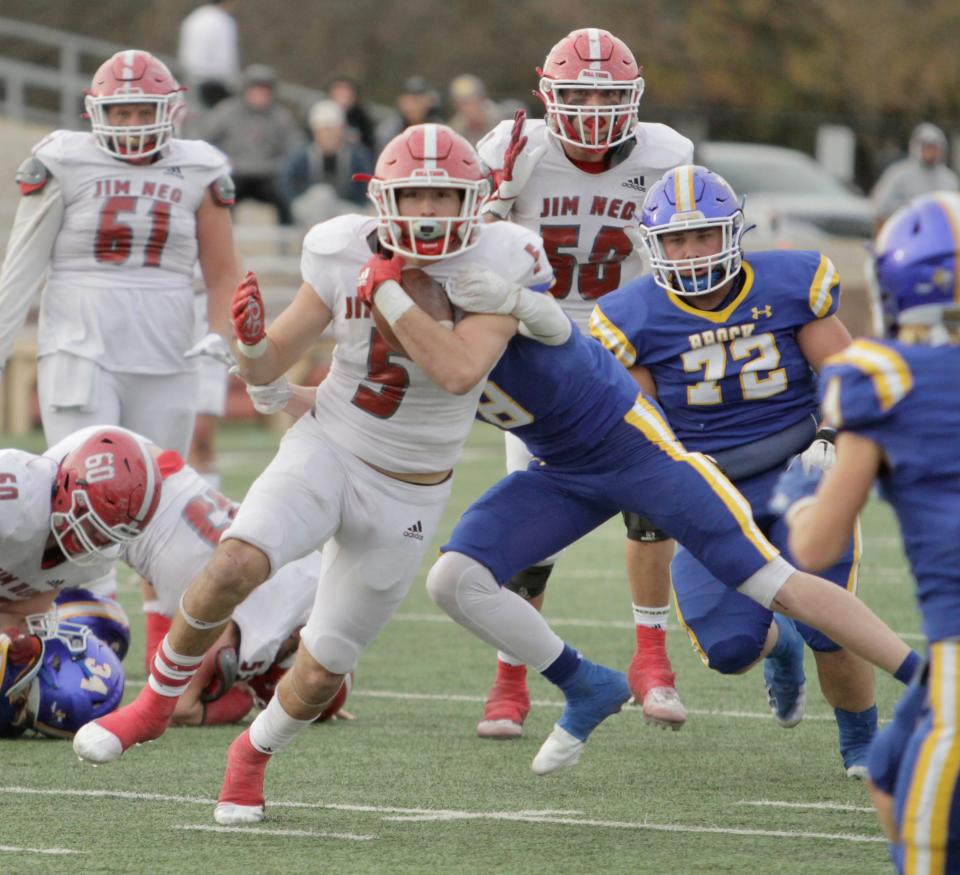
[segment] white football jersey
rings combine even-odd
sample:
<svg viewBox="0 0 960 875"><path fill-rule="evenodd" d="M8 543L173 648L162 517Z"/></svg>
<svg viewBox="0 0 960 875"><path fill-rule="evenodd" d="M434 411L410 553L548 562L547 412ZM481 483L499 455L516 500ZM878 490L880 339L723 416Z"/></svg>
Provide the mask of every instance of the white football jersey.
<svg viewBox="0 0 960 875"><path fill-rule="evenodd" d="M50 458L12 449L0 450L0 600L19 601L44 592L82 584L102 576L109 571L112 563L108 562L82 566L66 560L51 539L51 498L58 465ZM58 563L45 568L48 562Z"/></svg>
<svg viewBox="0 0 960 875"><path fill-rule="evenodd" d="M64 203L63 220L55 242L47 284L41 303L38 343L39 356L61 351L93 360L107 369L131 373L173 373L191 370L193 365L182 357L195 341L192 278L198 255L196 216L208 185L230 171L225 155L203 141L171 140L158 160L149 165L137 165L113 158L97 147L91 133L55 131L34 147L34 154L58 181Z"/></svg>
<svg viewBox="0 0 960 875"><path fill-rule="evenodd" d="M174 617L183 593L208 562L223 532L229 527L238 506L214 489L192 468L185 465L164 478L160 504L143 537L121 549L121 557L128 565L153 584L163 615ZM320 553L314 552L302 559L284 566L234 610L233 617L240 631L241 677L251 677L267 670L272 664L281 644L296 630L305 624L314 600L321 563Z"/></svg>
<svg viewBox="0 0 960 875"><path fill-rule="evenodd" d="M467 394L454 396L437 386L412 360L391 352L375 328L370 311L355 294L359 272L372 255L369 238L375 231L378 219L348 214L313 227L304 241L301 267L303 279L315 290L334 315L333 330L336 343L329 375L318 387L314 415L331 441L367 462L390 471L404 473L438 472L454 467L470 430L484 381ZM538 236L516 225L499 223L483 226L478 244L467 252L424 266L425 271L443 285L465 264L479 264L523 286L549 286L553 274Z"/></svg>
<svg viewBox="0 0 960 875"><path fill-rule="evenodd" d="M580 169L567 158L560 143L548 133L544 120L528 120L524 127L527 153L545 144L546 150L511 211L512 221L539 234L557 279L552 292L568 315L585 333L595 300L643 272L645 262L623 230L639 223L641 205L648 188L670 169L693 161L693 143L665 124L638 123L634 139L620 148L626 153L621 161L601 173L590 173ZM514 122L503 121L477 144L481 160L490 168L501 168Z"/></svg>

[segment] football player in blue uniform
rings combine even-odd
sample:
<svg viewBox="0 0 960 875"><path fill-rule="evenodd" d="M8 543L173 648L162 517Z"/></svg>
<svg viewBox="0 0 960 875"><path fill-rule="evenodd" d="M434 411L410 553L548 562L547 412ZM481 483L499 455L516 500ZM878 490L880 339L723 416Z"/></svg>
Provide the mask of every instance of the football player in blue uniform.
<svg viewBox="0 0 960 875"><path fill-rule="evenodd" d="M734 191L721 177L701 166L686 165L667 172L651 189L644 202L639 233L650 255L652 271L599 300L591 318L591 331L658 400L676 434L688 449L710 454L748 500L760 528L787 557L785 525L766 508L779 473L796 454L804 450L805 465L830 456L832 445L817 439L816 372L828 356L850 345L850 335L835 314L839 301L838 275L829 259L818 252L780 251L743 254L744 217ZM704 664L722 674L741 674L764 658L764 677L772 712L780 726L791 728L801 721L805 704L803 640L813 649L823 694L836 713L842 762L848 776L865 778L867 750L877 727L873 668L813 628L796 624L728 587L682 546L671 564L679 616ZM823 575L840 586L855 592L859 558L858 532L838 562Z"/></svg>
<svg viewBox="0 0 960 875"><path fill-rule="evenodd" d="M605 669L598 674L552 631L539 612L503 585L513 574L575 541L623 509L648 515L655 524L676 538L726 586L761 604L817 627L847 648L902 678L912 675L920 659L846 589L794 569L752 519L749 504L705 455L687 451L672 432L656 403L640 390L626 370L600 346L567 323L565 332L551 331L552 346L518 334L510 340L491 373L479 406L480 418L517 434L536 457L527 470L514 472L494 486L467 510L427 577L428 593L446 613L486 642L535 668L564 691L567 701L561 718L533 761L533 771L543 775L577 763L589 733L630 695L622 676ZM463 269L449 288L451 301L467 312L521 313L523 300L544 297L503 280L483 267ZM430 356L414 330L418 324L400 320L394 327L404 346L442 386L452 354ZM470 369L470 357L460 356L457 370Z"/></svg>
<svg viewBox="0 0 960 875"><path fill-rule="evenodd" d="M881 820L895 841L894 860L903 872L960 872L960 697L956 694L960 675L960 399L956 390L960 376L960 195L941 193L916 199L889 218L877 238L875 256L876 276L894 340L859 340L826 363L821 388L825 421L838 430L836 464L821 480L792 467L781 479L776 498L790 529L790 546L799 563L812 568L825 567L837 559L875 480L896 513L917 588L924 635L929 640L929 669L926 679L926 707L915 689L901 705L891 732L901 733L905 722L911 733L904 746L880 735L871 753L870 770Z"/></svg>

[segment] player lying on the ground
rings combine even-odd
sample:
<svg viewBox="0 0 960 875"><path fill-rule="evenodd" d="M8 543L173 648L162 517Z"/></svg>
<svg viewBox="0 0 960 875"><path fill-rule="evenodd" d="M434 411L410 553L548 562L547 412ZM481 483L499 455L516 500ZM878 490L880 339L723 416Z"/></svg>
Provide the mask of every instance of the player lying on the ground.
<svg viewBox="0 0 960 875"><path fill-rule="evenodd" d="M687 165L668 172L651 187L642 208L640 234L650 258L653 272L600 299L591 318L591 332L627 367L639 384L657 398L673 430L687 449L709 454L748 501L755 521L789 562L785 524L766 508L777 477L800 451L805 464L825 464L834 448L825 440L816 440L818 411L815 374L828 356L850 345L850 335L836 316L840 294L838 272L821 252L777 251L743 253L741 239L746 224L737 196L727 182L704 167ZM814 652L823 694L835 711L842 763L849 777L865 777L867 749L877 726L873 669L815 629L795 622L728 588L681 545L670 569L680 619L705 665L724 674L742 674L764 658L763 675L772 711L779 726L797 726L805 710L804 640ZM859 528L839 562L822 576L855 593L860 555Z"/></svg>
<svg viewBox="0 0 960 875"><path fill-rule="evenodd" d="M889 340L860 340L827 362L820 387L825 422L838 430L836 465L824 475L793 466L782 475L773 502L788 524L791 551L802 566L821 569L836 561L875 482L897 515L907 556L916 582L924 635L929 643L928 718L917 721L896 769L871 757L870 773L880 792L878 809L888 833L895 836L894 860L906 872L960 872L960 709L957 696L960 637L960 401L957 388L960 372L960 195L944 193L919 198L890 217L878 235L873 258ZM902 710L917 715L915 701Z"/></svg>
<svg viewBox="0 0 960 875"><path fill-rule="evenodd" d="M553 300L526 290L502 314L466 315L450 328L453 313L436 281L446 281L470 266L496 270L519 288L549 285L553 277L537 236L511 224L481 225L478 210L487 185L473 147L447 127L432 124L413 126L390 142L381 155L369 187L378 217L346 216L315 226L304 241L303 283L293 303L265 331L262 299L252 274L237 290L233 308L243 378L255 385L275 384L329 324L338 340L329 377L316 389L315 406L285 436L274 460L252 487L206 568L189 587L152 667L150 680L135 702L83 728L75 740L76 753L92 762L112 762L135 743L161 736L180 694L237 603L285 563L323 544L323 567L314 609L303 631L296 660L267 707L231 747L215 819L222 823L254 822L264 815L263 782L270 756L290 743L323 709L406 594L437 527L450 491L450 473L469 434L487 373L520 323L547 343L569 324ZM556 655L550 676L566 694L581 699L606 698L605 685L627 690L624 675L594 665L569 648ZM445 305L430 316L403 288L405 266L422 268L432 280L425 288Z"/></svg>

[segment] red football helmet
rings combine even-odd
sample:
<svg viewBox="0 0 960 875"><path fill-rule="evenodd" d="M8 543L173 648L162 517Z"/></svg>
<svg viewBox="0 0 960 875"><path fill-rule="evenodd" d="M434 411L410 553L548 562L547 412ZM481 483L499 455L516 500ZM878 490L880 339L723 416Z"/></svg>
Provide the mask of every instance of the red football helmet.
<svg viewBox="0 0 960 875"><path fill-rule="evenodd" d="M93 77L90 89L86 91L85 106L98 146L112 156L129 161L138 161L159 152L173 135L185 111L183 90L164 63L149 53L141 50L126 50L117 53L101 65ZM110 125L107 119L107 108L119 104L154 104L155 114L153 123L142 125Z"/></svg>
<svg viewBox="0 0 960 875"><path fill-rule="evenodd" d="M93 434L66 456L59 465L52 502L51 527L56 542L69 560L83 566L117 558L112 547L139 539L160 503L162 477L157 462L145 441L125 430L106 428Z"/></svg>
<svg viewBox="0 0 960 875"><path fill-rule="evenodd" d="M489 184L481 167L477 153L467 140L445 125L423 124L409 127L386 145L378 159L374 174L369 184L368 195L375 205L379 218L378 236L383 247L405 256L421 260L437 260L453 256L474 246L478 242L480 225L479 208L489 192ZM457 189L462 195L459 215L452 217L418 216L401 216L398 204L398 191L421 188Z"/></svg>
<svg viewBox="0 0 960 875"><path fill-rule="evenodd" d="M604 151L629 139L637 122L638 105L644 88L644 82L634 56L624 42L607 31L595 28L586 28L572 31L550 50L542 68L536 68L541 77L537 94L545 105L548 131L556 138L577 147ZM602 105L590 105L569 102L568 92L588 89L606 95L615 102Z"/></svg>

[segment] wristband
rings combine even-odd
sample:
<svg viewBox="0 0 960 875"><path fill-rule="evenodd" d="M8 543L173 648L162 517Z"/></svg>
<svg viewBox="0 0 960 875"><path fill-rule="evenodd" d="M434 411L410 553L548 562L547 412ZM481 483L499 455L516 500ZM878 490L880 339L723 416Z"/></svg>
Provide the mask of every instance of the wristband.
<svg viewBox="0 0 960 875"><path fill-rule="evenodd" d="M248 345L238 340L238 347L241 354L245 357L251 359L255 359L260 357L266 352L267 346L267 340L266 335L253 345Z"/></svg>
<svg viewBox="0 0 960 875"><path fill-rule="evenodd" d="M414 302L398 283L393 280L385 280L378 287L374 295L374 304L389 326L392 327L406 311L415 306Z"/></svg>

